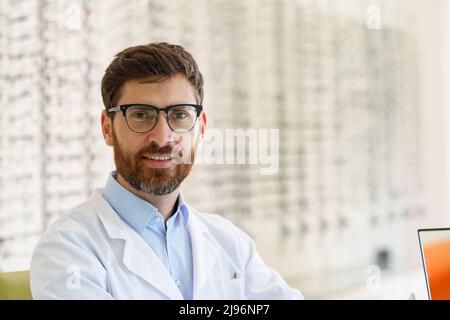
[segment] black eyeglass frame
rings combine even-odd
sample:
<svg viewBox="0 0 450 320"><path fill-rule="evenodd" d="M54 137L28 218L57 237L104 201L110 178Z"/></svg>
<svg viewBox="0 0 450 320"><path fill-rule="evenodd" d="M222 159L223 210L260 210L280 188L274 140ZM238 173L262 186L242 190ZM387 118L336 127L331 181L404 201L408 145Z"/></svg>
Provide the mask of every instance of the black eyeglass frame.
<svg viewBox="0 0 450 320"><path fill-rule="evenodd" d="M197 122L197 120L201 113L203 109L203 105L193 104L177 104L168 106L164 108L159 108L152 105L146 104L125 104L110 108L106 111L109 113L117 112L121 111L126 121L128 128L134 132L139 133L146 133L151 131L156 125L158 121L159 117L159 112L163 111L165 114L166 121L171 130L175 131L171 126L169 122L168 116L168 112L172 109L177 107L188 106L196 108L196 116L195 121L193 125L190 129L182 132L188 132L192 130ZM156 111L156 120L152 128L147 131L141 132L133 130L128 123L128 120L126 116L127 109L131 107L144 107L148 109L152 109Z"/></svg>

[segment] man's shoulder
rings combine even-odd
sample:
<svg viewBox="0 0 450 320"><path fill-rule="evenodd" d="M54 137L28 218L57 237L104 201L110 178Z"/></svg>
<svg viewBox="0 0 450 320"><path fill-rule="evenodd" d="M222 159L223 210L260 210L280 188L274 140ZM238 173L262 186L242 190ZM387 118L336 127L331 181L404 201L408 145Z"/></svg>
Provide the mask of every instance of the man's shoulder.
<svg viewBox="0 0 450 320"><path fill-rule="evenodd" d="M51 239L57 237L74 235L87 234L91 231L96 227L98 227L97 220L98 220L94 210L88 201L86 201L71 209L64 213L56 220L49 225L44 233L41 237L41 241Z"/></svg>
<svg viewBox="0 0 450 320"><path fill-rule="evenodd" d="M193 209L193 213L197 215L207 228L210 233L216 237L220 237L222 239L228 238L232 238L239 241L243 241L247 242L251 240L249 234L234 223L232 220L228 219L221 215L213 213L203 212Z"/></svg>
<svg viewBox="0 0 450 320"><path fill-rule="evenodd" d="M203 212L201 212L195 209L191 208L192 211L199 216L202 221L208 224L218 224L221 226L226 226L230 227L231 226L235 226L233 222L231 220L227 219L223 216L215 213Z"/></svg>
<svg viewBox="0 0 450 320"><path fill-rule="evenodd" d="M209 227L214 227L222 229L222 228L229 229L233 229L238 228L232 221L219 214L207 212L201 212L195 208L189 207L191 213L196 215L203 223Z"/></svg>

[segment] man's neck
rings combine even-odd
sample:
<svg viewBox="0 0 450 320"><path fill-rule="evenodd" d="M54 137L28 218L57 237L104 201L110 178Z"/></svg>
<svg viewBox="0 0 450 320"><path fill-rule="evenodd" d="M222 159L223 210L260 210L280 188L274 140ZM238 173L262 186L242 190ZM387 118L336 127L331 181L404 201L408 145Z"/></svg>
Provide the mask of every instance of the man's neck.
<svg viewBox="0 0 450 320"><path fill-rule="evenodd" d="M156 196L136 189L129 184L120 174L117 174L116 181L129 191L148 202L158 209L159 212L163 215L165 222L173 215L176 210L177 199L179 194L179 187L172 192L168 194L160 196Z"/></svg>

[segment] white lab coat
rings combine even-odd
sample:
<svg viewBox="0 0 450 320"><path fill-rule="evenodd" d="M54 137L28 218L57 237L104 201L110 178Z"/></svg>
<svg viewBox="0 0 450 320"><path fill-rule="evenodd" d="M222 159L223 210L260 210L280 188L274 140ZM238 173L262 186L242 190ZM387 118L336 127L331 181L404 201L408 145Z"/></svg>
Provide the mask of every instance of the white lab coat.
<svg viewBox="0 0 450 320"><path fill-rule="evenodd" d="M143 238L122 220L98 191L94 191L87 202L79 206L52 225L39 242L34 251L31 264L30 282L33 299L184 299L177 286L160 259L146 243ZM217 215L200 213L190 207L190 213L187 226L191 236L193 255L193 299L303 299L302 294L298 290L290 288L276 271L266 266L256 250L254 241L245 233L229 221Z"/></svg>

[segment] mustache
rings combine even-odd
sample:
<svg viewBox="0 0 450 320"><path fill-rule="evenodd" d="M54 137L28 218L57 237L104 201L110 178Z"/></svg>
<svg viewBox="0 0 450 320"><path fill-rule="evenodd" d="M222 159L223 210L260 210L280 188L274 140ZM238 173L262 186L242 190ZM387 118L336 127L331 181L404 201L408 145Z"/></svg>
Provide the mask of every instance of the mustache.
<svg viewBox="0 0 450 320"><path fill-rule="evenodd" d="M137 154L138 158L140 158L145 154L158 154L174 156L182 157L183 155L183 149L178 146L167 145L163 147L159 147L159 145L153 142L148 147L144 148Z"/></svg>

